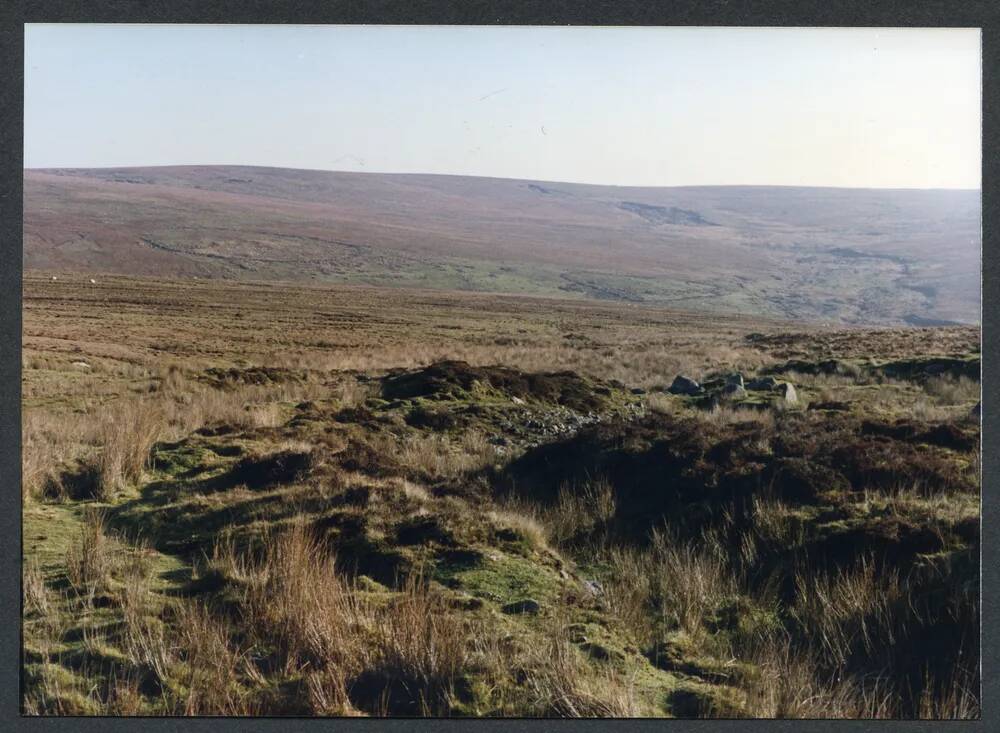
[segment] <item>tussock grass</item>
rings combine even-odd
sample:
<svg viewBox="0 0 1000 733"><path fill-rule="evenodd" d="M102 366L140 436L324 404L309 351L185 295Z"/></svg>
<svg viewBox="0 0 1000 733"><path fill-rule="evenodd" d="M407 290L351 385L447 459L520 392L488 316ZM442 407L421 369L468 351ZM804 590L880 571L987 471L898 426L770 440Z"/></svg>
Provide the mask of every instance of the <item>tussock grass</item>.
<svg viewBox="0 0 1000 733"><path fill-rule="evenodd" d="M287 668L312 663L318 665L343 665L359 655L360 630L370 619L371 609L361 605L347 583L335 569L335 558L298 522L285 535L268 541L263 558L259 564L240 567L239 561L230 560L230 564L247 579L243 606L256 629L276 644Z"/></svg>
<svg viewBox="0 0 1000 733"><path fill-rule="evenodd" d="M409 579L402 592L387 609L378 615L377 632L374 645L366 650L368 658L364 675L391 683L401 683L416 690L419 712L425 715L445 712L454 693L454 683L467 668L472 658L475 629L449 611L443 597L426 589L419 577ZM378 712L386 714L392 711L383 706Z"/></svg>
<svg viewBox="0 0 1000 733"><path fill-rule="evenodd" d="M513 530L526 540L531 547L537 550L545 549L548 544L548 532L545 526L536 517L510 509L496 509L487 512L487 517L497 526Z"/></svg>
<svg viewBox="0 0 1000 733"><path fill-rule="evenodd" d="M925 399L916 399L912 405L909 411L913 418L920 421L932 423L938 423L950 420L960 416L967 411L950 404L940 404L934 401Z"/></svg>
<svg viewBox="0 0 1000 733"><path fill-rule="evenodd" d="M40 409L26 409L22 415L22 494L25 500L50 499L61 500L67 497L61 482L60 471L74 458L93 454L94 448L99 442L99 426L93 418L74 414L56 415Z"/></svg>
<svg viewBox="0 0 1000 733"><path fill-rule="evenodd" d="M982 391L980 382L963 376L956 377L948 376L937 376L929 379L923 385L924 391L940 405L959 405L980 400Z"/></svg>
<svg viewBox="0 0 1000 733"><path fill-rule="evenodd" d="M788 636L779 635L762 641L746 657L758 671L757 675L745 681L742 687L747 697L748 709L754 711L755 717L808 719L813 718L892 718L892 692L883 681L875 680L865 685L860 680L821 676L817 659L806 651L797 647Z"/></svg>
<svg viewBox="0 0 1000 733"><path fill-rule="evenodd" d="M187 692L183 700L182 714L190 716L219 715L230 716L254 715L258 709L242 682L243 676L251 666L245 654L235 648L230 639L230 629L199 603L178 605L177 626L181 633L177 640L178 654L182 661L185 673L182 677Z"/></svg>
<svg viewBox="0 0 1000 733"><path fill-rule="evenodd" d="M67 577L71 586L80 596L92 598L97 590L108 587L113 572L120 561L121 556L117 542L107 535L103 514L99 511L91 511L81 525L78 537L68 550L66 557Z"/></svg>
<svg viewBox="0 0 1000 733"><path fill-rule="evenodd" d="M919 716L924 719L961 720L969 720L981 718L980 687L981 672L978 659L969 659L964 666L956 666L949 678L939 681L934 679L928 675L925 679L919 705Z"/></svg>
<svg viewBox="0 0 1000 733"><path fill-rule="evenodd" d="M775 498L766 496L754 496L751 501L751 510L754 523L754 533L747 538L746 545L751 556L744 558L749 561L754 558L756 541L762 541L772 546L797 547L804 542L806 529L805 524L792 506Z"/></svg>
<svg viewBox="0 0 1000 733"><path fill-rule="evenodd" d="M44 575L37 561L29 558L22 566L22 590L25 613L46 616L51 611L50 594Z"/></svg>
<svg viewBox="0 0 1000 733"><path fill-rule="evenodd" d="M638 638L653 642L658 628L681 629L694 638L704 637L706 618L724 602L737 594L737 580L725 560L722 548L714 542L707 546L683 540L665 530L654 530L648 546L642 549L609 547L600 558L610 566L607 596L613 611L628 624Z"/></svg>
<svg viewBox="0 0 1000 733"><path fill-rule="evenodd" d="M525 685L534 698L535 714L548 717L579 718L627 718L641 716L634 682L611 668L596 674L584 660L578 649L566 641L563 634L553 631L549 643L536 650L534 670L529 676Z"/></svg>
<svg viewBox="0 0 1000 733"><path fill-rule="evenodd" d="M552 542L557 545L562 545L581 535L588 535L613 519L616 508L613 489L604 477L583 482L581 486L560 485L555 504L542 510L541 518Z"/></svg>
<svg viewBox="0 0 1000 733"><path fill-rule="evenodd" d="M765 410L726 405L720 404L709 410L697 410L693 412L694 416L703 423L721 427L743 423L752 423L773 429L776 419L774 410Z"/></svg>
<svg viewBox="0 0 1000 733"><path fill-rule="evenodd" d="M377 452L393 457L402 466L425 475L433 479L453 479L495 464L499 457L496 447L489 442L484 435L476 431L466 431L456 440L443 434L416 434L400 439L390 434L379 434L368 441Z"/></svg>
<svg viewBox="0 0 1000 733"><path fill-rule="evenodd" d="M355 407L364 403L367 398L371 395L371 387L354 379L345 379L337 388L335 393L337 399L343 407Z"/></svg>
<svg viewBox="0 0 1000 733"><path fill-rule="evenodd" d="M677 410L676 401L670 395L660 392L651 392L645 397L646 406L650 411L665 414L671 414Z"/></svg>
<svg viewBox="0 0 1000 733"><path fill-rule="evenodd" d="M149 401L124 402L113 408L100 422L99 440L103 448L98 459L99 482L95 492L98 498L107 499L137 481L148 467L153 446L160 437L163 423L163 414L159 405Z"/></svg>
<svg viewBox="0 0 1000 733"><path fill-rule="evenodd" d="M502 497L500 501L500 514L513 516L513 521L530 524L530 531L543 537L543 543L557 547L572 544L600 544L600 531L614 518L616 507L613 489L605 478L598 477L577 483L564 483L559 486L554 502L540 504L514 494Z"/></svg>
<svg viewBox="0 0 1000 733"><path fill-rule="evenodd" d="M835 573L817 573L815 569L799 570L794 577L798 589L796 605L789 611L791 616L800 626L805 637L822 640L822 653L832 666L840 667L846 664L850 655L859 645L867 654L874 654L882 644L896 644L894 607L905 598L903 585L896 570L877 570L874 560L863 557L858 568L849 570L839 570Z"/></svg>
<svg viewBox="0 0 1000 733"><path fill-rule="evenodd" d="M386 606L372 603L335 569L334 556L300 523L295 523L285 534L266 540L262 558L256 562L237 552L231 543L218 546L212 561L213 569L243 587L241 603L252 638L276 648L282 667L288 671L299 670L308 674L309 698L317 713L350 714L353 708L348 691L349 683L375 691L357 702L376 714L399 713L389 707L394 685L403 684L413 701L413 713L436 714L447 711L454 682L471 660L477 635L451 611L444 598L431 590L418 576L411 578Z"/></svg>

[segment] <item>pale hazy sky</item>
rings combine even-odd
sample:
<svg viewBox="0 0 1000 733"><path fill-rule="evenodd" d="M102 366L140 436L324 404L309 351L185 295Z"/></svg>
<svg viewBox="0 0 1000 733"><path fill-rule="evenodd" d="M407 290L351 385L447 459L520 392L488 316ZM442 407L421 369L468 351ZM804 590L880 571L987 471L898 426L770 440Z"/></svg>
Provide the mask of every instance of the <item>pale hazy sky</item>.
<svg viewBox="0 0 1000 733"><path fill-rule="evenodd" d="M25 167L74 167L185 164L246 164L336 170L442 173L632 185L765 184L883 187L980 187L980 45L976 29L847 29L94 25L27 25L25 39Z"/></svg>

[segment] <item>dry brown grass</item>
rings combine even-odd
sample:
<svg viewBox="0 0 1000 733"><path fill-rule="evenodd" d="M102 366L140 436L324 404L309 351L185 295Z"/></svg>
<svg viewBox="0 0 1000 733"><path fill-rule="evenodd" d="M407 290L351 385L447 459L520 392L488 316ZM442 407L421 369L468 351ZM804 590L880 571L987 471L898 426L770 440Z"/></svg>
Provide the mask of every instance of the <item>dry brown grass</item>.
<svg viewBox="0 0 1000 733"><path fill-rule="evenodd" d="M613 489L605 478L599 477L576 486L564 485L560 486L555 503L541 511L541 519L548 532L550 541L557 545L561 545L581 535L586 535L591 542L596 540L588 535L614 517L616 507Z"/></svg>
<svg viewBox="0 0 1000 733"><path fill-rule="evenodd" d="M417 690L418 712L423 715L441 714L447 710L454 692L454 684L470 664L479 627L451 613L443 596L426 589L418 576L409 580L400 595L378 616L375 643L367 650L366 673L391 685L400 683ZM377 712L388 714L393 712L385 706Z"/></svg>
<svg viewBox="0 0 1000 733"><path fill-rule="evenodd" d="M380 453L391 456L403 466L436 479L453 479L463 475L495 464L500 456L497 450L481 433L469 430L463 433L457 440L442 434L414 434L402 439L390 434L380 434L370 439L371 446Z"/></svg>
<svg viewBox="0 0 1000 733"><path fill-rule="evenodd" d="M957 407L953 405L943 405L929 400L921 399L916 399L908 411L913 418L920 421L927 422L938 423L952 420L965 414L968 410L961 407Z"/></svg>
<svg viewBox="0 0 1000 733"><path fill-rule="evenodd" d="M98 460L99 481L95 494L100 498L107 499L139 480L149 465L151 450L161 434L164 418L163 411L157 402L145 401L124 402L112 408L100 421L99 441L102 447Z"/></svg>
<svg viewBox="0 0 1000 733"><path fill-rule="evenodd" d="M919 716L924 719L955 720L973 720L981 718L982 714L980 699L980 683L981 677L980 660L974 658L965 666L956 667L952 675L941 684L929 677L925 679L924 688L919 705Z"/></svg>
<svg viewBox="0 0 1000 733"><path fill-rule="evenodd" d="M511 522L526 525L525 532L540 537L540 543L557 547L573 543L593 545L599 545L602 541L598 531L613 519L616 509L613 489L604 477L599 477L578 483L560 485L554 501L543 505L514 494L501 497L499 514L512 517Z"/></svg>
<svg viewBox="0 0 1000 733"><path fill-rule="evenodd" d="M772 497L756 496L752 500L752 513L754 524L754 533L746 542L745 546L748 554L744 559L749 563L753 558L757 538L768 544L792 548L800 546L805 538L805 524L791 506Z"/></svg>
<svg viewBox="0 0 1000 733"><path fill-rule="evenodd" d="M243 676L251 666L245 655L234 648L229 636L229 627L214 616L204 607L196 603L179 604L177 623L180 633L176 642L179 657L183 662L185 672L183 676L186 692L181 713L190 716L219 715L253 715L259 711L252 698L242 683Z"/></svg>
<svg viewBox="0 0 1000 733"><path fill-rule="evenodd" d="M739 583L726 559L725 550L714 540L702 544L681 540L667 531L654 530L648 548L632 549L613 546L601 551L602 558L611 568L607 593L608 602L616 616L626 622L639 639L650 641L657 628L679 628L695 639L705 636L705 619L726 600L736 595Z"/></svg>
<svg viewBox="0 0 1000 733"><path fill-rule="evenodd" d="M878 571L872 559L864 558L856 569L838 571L834 574L818 573L812 568L798 571L795 579L798 587L797 602L790 612L791 617L799 623L807 637L821 640L822 657L834 667L846 664L849 655L859 643L867 653L873 653L881 646L895 644L894 631L895 627L894 606L905 597L905 590L897 571Z"/></svg>
<svg viewBox="0 0 1000 733"><path fill-rule="evenodd" d="M345 407L354 407L363 403L371 394L372 390L370 385L362 383L354 379L346 379L338 385L335 391L335 395L340 404Z"/></svg>
<svg viewBox="0 0 1000 733"><path fill-rule="evenodd" d="M282 424L286 415L282 402L297 402L315 397L322 388L315 384L283 385L280 389L256 385L242 385L228 389L219 389L203 385L195 381L185 380L176 383L172 391L164 391L161 398L165 416L165 424L168 429L167 436L171 439L176 439L204 426L214 424L225 424L241 429L251 429L259 427L274 427Z"/></svg>
<svg viewBox="0 0 1000 733"><path fill-rule="evenodd" d="M820 676L818 661L806 651L796 647L789 638L780 635L763 641L746 658L759 672L743 682L742 689L747 698L747 708L753 711L754 717L807 719L812 718L888 718L893 716L892 692L884 683L876 680L865 685L852 678L839 679Z"/></svg>
<svg viewBox="0 0 1000 733"><path fill-rule="evenodd" d="M698 420L707 424L718 426L725 426L742 423L753 423L771 428L775 425L775 411L749 408L720 404L709 410L697 410L692 413Z"/></svg>
<svg viewBox="0 0 1000 733"><path fill-rule="evenodd" d="M646 406L650 411L665 414L671 414L677 410L677 404L675 399L665 393L659 392L651 392L646 396L645 401Z"/></svg>
<svg viewBox="0 0 1000 733"><path fill-rule="evenodd" d="M36 559L29 559L23 563L22 572L22 593L25 613L33 613L45 616L51 611L50 594L44 575Z"/></svg>
<svg viewBox="0 0 1000 733"><path fill-rule="evenodd" d="M71 586L81 597L92 598L98 589L107 588L113 573L122 558L118 543L106 533L103 514L99 511L88 512L86 519L80 526L79 535L69 549L66 556L67 576Z"/></svg>
<svg viewBox="0 0 1000 733"><path fill-rule="evenodd" d="M323 387L315 383L287 385L279 391L256 385L246 385L227 390L212 388L190 379L177 369L169 369L161 379L165 387L152 397L129 397L84 414L58 414L38 408L26 410L23 417L22 488L27 499L65 499L69 490L63 485L64 473L78 460L92 467L96 477L90 493L96 498L107 500L139 480L147 468L153 446L160 440L176 440L206 425L225 424L241 429L281 426L288 415L282 403L301 401L325 392ZM348 389L349 399L362 398L363 391Z"/></svg>
<svg viewBox="0 0 1000 733"><path fill-rule="evenodd" d="M981 382L962 376L956 378L948 376L938 376L927 380L923 386L925 392L929 395L940 405L961 405L980 400L982 392Z"/></svg>
<svg viewBox="0 0 1000 733"><path fill-rule="evenodd" d="M777 635L760 640L744 657L758 672L742 681L741 688L746 696L748 709L758 718L828 719L898 719L901 715L899 688L890 676L879 674L863 677L821 672L826 667L820 652L797 645L789 636ZM976 677L972 670L956 667L952 678L939 686L930 678L925 680L916 717L923 719L977 719L980 715Z"/></svg>
<svg viewBox="0 0 1000 733"><path fill-rule="evenodd" d="M230 572L245 579L244 606L254 628L279 648L286 668L299 667L306 664L343 666L359 656L360 631L370 620L371 609L360 603L348 584L336 570L334 557L310 535L304 526L296 523L288 533L268 542L264 557L259 564L245 565L238 555L230 554Z"/></svg>
<svg viewBox="0 0 1000 733"><path fill-rule="evenodd" d="M73 414L57 415L40 409L24 410L22 417L22 495L26 501L44 497L55 499L63 498L65 491L60 482L60 470L74 458L91 454L98 442L98 427L92 417Z"/></svg>
<svg viewBox="0 0 1000 733"><path fill-rule="evenodd" d="M139 681L134 677L129 678L116 678L111 684L107 702L105 706L105 714L117 717L130 717L142 715L145 711L145 702L140 690Z"/></svg>
<svg viewBox="0 0 1000 733"><path fill-rule="evenodd" d="M549 538L549 532L547 528L540 520L535 517L517 510L504 508L487 511L487 516L497 527L511 529L526 540L531 547L537 550L541 550L547 547Z"/></svg>
<svg viewBox="0 0 1000 733"><path fill-rule="evenodd" d="M627 718L640 716L641 712L634 683L610 667L597 674L585 661L579 650L565 640L565 632L554 628L549 635L549 643L533 651L534 663L525 685L533 696L536 715L570 718Z"/></svg>
<svg viewBox="0 0 1000 733"><path fill-rule="evenodd" d="M385 699L377 695L364 701L375 714L399 713L388 708L391 686L402 683L417 698L414 713L437 714L447 710L454 682L470 660L477 636L449 607L442 596L428 589L419 577L412 577L387 605L372 604L336 570L333 556L298 522L286 533L267 541L262 559L255 562L238 553L230 543L218 546L212 567L244 588L241 604L253 637L276 648L284 670L308 672L310 699L318 714L346 714L352 712L347 686L350 679L363 679L369 687L385 684Z"/></svg>

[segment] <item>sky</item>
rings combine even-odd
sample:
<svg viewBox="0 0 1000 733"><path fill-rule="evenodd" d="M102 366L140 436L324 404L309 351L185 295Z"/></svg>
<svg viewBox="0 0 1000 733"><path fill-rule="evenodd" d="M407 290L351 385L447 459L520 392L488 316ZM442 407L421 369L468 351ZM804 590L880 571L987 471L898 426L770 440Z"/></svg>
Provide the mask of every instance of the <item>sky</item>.
<svg viewBox="0 0 1000 733"><path fill-rule="evenodd" d="M838 29L395 26L27 25L25 35L25 167L93 167L198 164L244 164L328 170L455 174L620 185L797 185L894 188L980 188L980 41L978 29Z"/></svg>

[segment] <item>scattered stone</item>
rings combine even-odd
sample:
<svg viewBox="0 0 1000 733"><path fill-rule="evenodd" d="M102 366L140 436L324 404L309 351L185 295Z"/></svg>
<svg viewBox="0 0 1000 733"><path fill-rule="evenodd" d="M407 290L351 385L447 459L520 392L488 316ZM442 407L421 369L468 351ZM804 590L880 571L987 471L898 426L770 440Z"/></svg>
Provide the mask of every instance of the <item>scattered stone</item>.
<svg viewBox="0 0 1000 733"><path fill-rule="evenodd" d="M525 400L519 397L515 396L514 395L511 399L512 402L517 405L523 405L525 404Z"/></svg>
<svg viewBox="0 0 1000 733"><path fill-rule="evenodd" d="M742 385L735 382L727 383L723 389L723 393L727 398L735 400L747 398L747 394L746 390Z"/></svg>
<svg viewBox="0 0 1000 733"><path fill-rule="evenodd" d="M757 391L765 391L775 389L779 383L774 377L770 376L759 378L757 378L750 381L745 385L747 389Z"/></svg>
<svg viewBox="0 0 1000 733"><path fill-rule="evenodd" d="M667 391L673 394L692 395L699 394L702 390L701 385L695 380L679 374L673 381Z"/></svg>
<svg viewBox="0 0 1000 733"><path fill-rule="evenodd" d="M604 594L604 590L602 585L599 581L593 580L584 580L583 583L584 587L594 596L600 596Z"/></svg>
<svg viewBox="0 0 1000 733"><path fill-rule="evenodd" d="M795 388L791 383L783 382L778 385L778 390L781 394L785 402L793 404L797 402L797 396Z"/></svg>
<svg viewBox="0 0 1000 733"><path fill-rule="evenodd" d="M504 613L511 614L524 614L528 613L533 614L537 613L540 609L540 604L535 600L530 598L512 602L505 605L501 609Z"/></svg>
<svg viewBox="0 0 1000 733"><path fill-rule="evenodd" d="M71 365L78 368L87 370L91 369L91 365L89 363L82 361L74 361Z"/></svg>

